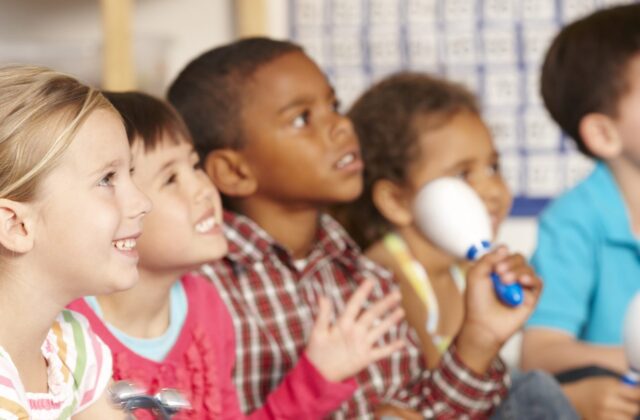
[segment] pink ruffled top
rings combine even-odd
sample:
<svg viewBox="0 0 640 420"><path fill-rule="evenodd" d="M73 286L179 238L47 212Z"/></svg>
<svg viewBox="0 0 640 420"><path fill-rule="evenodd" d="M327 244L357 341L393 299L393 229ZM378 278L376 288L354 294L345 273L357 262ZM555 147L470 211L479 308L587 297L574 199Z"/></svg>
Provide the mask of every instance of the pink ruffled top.
<svg viewBox="0 0 640 420"><path fill-rule="evenodd" d="M176 414L174 420L191 419L236 419L245 417L240 410L235 387L232 381L232 371L235 360L235 341L232 321L215 288L204 278L188 274L182 280L188 303L188 312L181 331L174 346L160 363L137 354L120 342L84 300L76 300L68 307L85 315L90 323L92 328L111 349L113 356L114 380L126 379L134 381L146 387L151 394L163 388L176 388L192 403L193 411ZM297 365L269 397L264 407L252 414L250 418L322 418L351 396L357 387L354 379L338 383L328 382L303 355ZM153 419L148 413L137 412L136 417L142 419Z"/></svg>

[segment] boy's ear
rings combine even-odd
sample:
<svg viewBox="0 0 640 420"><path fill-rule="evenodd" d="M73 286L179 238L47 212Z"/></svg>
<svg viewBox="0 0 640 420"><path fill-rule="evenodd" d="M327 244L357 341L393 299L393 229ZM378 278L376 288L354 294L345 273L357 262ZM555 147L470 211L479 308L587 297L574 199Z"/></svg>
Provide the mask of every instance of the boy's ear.
<svg viewBox="0 0 640 420"><path fill-rule="evenodd" d="M411 209L411 201L409 196L406 191L391 181L384 179L380 179L374 183L372 190L372 199L374 204L380 213L392 224L396 226L402 227L410 225L413 220L413 215Z"/></svg>
<svg viewBox="0 0 640 420"><path fill-rule="evenodd" d="M579 132L588 150L597 157L604 159L616 158L622 151L623 147L622 141L614 121L611 117L601 113L590 113L582 118L579 125Z"/></svg>
<svg viewBox="0 0 640 420"><path fill-rule="evenodd" d="M5 249L13 253L25 253L31 250L34 244L34 238L29 209L27 205L6 199L0 199L0 245Z"/></svg>
<svg viewBox="0 0 640 420"><path fill-rule="evenodd" d="M235 150L231 149L219 149L211 152L206 156L204 170L221 193L230 197L246 197L253 194L257 188L257 181L250 167L247 163L242 154Z"/></svg>

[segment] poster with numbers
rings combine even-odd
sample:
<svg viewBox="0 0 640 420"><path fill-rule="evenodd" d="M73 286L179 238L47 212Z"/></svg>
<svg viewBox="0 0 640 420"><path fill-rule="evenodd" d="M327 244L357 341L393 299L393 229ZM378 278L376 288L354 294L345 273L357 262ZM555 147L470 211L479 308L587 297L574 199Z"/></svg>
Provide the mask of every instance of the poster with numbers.
<svg viewBox="0 0 640 420"><path fill-rule="evenodd" d="M410 70L431 72L465 84L478 95L483 108L483 116L491 129L501 156L502 171L515 197L512 216L536 216L549 200L573 185L591 170L593 163L576 151L573 141L565 136L546 113L539 92L540 67L550 41L564 24L602 7L634 2L631 0L289 0L288 9L289 37L304 47L326 72L346 107L370 84L391 73L401 70Z"/></svg>

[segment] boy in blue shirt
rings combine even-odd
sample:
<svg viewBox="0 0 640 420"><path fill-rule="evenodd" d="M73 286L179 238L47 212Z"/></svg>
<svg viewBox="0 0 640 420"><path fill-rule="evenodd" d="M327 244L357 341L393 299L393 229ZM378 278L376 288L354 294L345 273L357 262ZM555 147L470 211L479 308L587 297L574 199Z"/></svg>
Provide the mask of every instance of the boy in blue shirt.
<svg viewBox="0 0 640 420"><path fill-rule="evenodd" d="M621 384L617 374L623 374L628 368L622 347L622 323L627 306L634 294L640 290L640 136L640 3L598 11L565 27L551 44L542 69L541 89L545 105L554 119L567 134L575 140L579 150L597 161L595 168L589 177L553 202L540 218L538 244L532 262L540 276L545 279L545 288L538 306L528 323L524 337L522 361L524 368L541 368L557 374L587 367L612 374L603 376L587 376L564 385L564 390L584 418L632 418L640 413L640 389Z"/></svg>

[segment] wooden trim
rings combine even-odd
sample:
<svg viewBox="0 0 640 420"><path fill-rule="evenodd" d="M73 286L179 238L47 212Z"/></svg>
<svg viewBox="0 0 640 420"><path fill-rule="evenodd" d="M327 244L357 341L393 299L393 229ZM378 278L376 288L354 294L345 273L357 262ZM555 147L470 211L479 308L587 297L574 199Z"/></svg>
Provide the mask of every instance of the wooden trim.
<svg viewBox="0 0 640 420"><path fill-rule="evenodd" d="M237 37L262 36L269 36L268 8L268 0L234 0L235 33Z"/></svg>
<svg viewBox="0 0 640 420"><path fill-rule="evenodd" d="M103 89L122 91L136 88L133 52L132 23L132 0L101 0L101 6L104 42L103 65Z"/></svg>

